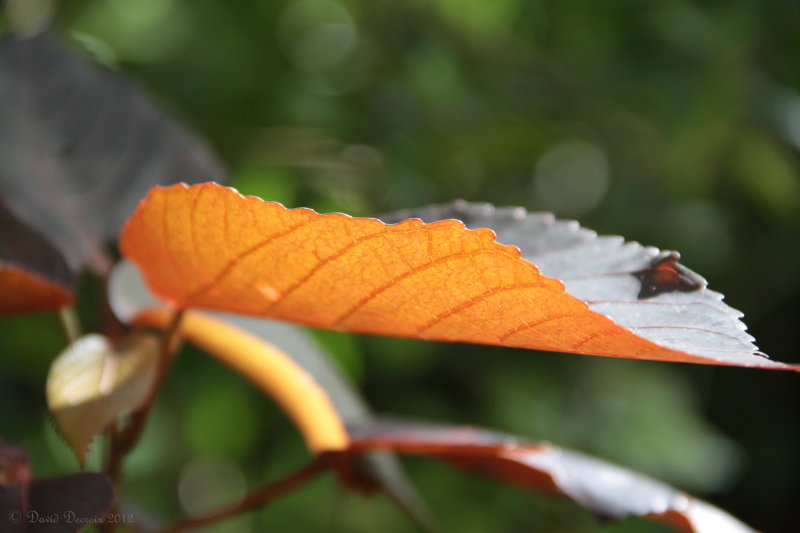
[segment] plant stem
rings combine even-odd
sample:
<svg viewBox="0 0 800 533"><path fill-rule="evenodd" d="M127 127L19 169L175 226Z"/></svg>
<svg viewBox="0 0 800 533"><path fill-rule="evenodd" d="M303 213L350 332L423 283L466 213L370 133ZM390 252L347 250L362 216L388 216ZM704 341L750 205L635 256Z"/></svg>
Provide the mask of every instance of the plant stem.
<svg viewBox="0 0 800 533"><path fill-rule="evenodd" d="M77 340L82 334L82 329L80 321L75 308L71 305L66 307L62 307L58 312L59 320L63 331L68 343L71 344Z"/></svg>
<svg viewBox="0 0 800 533"><path fill-rule="evenodd" d="M101 279L100 288L101 294L97 304L101 310L101 326L103 334L109 338L113 345L118 344L125 334L125 329L122 323L117 317L111 306L109 287L109 276L107 275Z"/></svg>
<svg viewBox="0 0 800 533"><path fill-rule="evenodd" d="M306 466L295 472L250 494L240 501L221 508L213 512L203 516L182 521L157 532L159 533L179 533L192 530L263 506L280 496L293 490L303 485L328 467L328 463L320 456Z"/></svg>
<svg viewBox="0 0 800 533"><path fill-rule="evenodd" d="M124 430L111 432L111 451L106 472L114 486L118 490L122 472L122 464L125 456L132 450L139 438L145 426L146 421L167 374L179 337L180 327L183 311L178 310L173 314L170 323L164 332L162 339L158 367L156 371L156 377L148 396L142 406L132 414L130 423Z"/></svg>

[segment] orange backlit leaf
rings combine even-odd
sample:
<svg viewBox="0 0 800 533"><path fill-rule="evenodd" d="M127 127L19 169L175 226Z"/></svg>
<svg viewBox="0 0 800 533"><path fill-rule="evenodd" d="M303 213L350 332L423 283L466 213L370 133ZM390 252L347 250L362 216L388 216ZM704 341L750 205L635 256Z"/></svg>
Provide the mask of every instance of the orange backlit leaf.
<svg viewBox="0 0 800 533"><path fill-rule="evenodd" d="M430 456L448 461L461 468L493 477L521 488L569 498L602 518L620 519L630 516L637 516L665 523L683 533L754 533L753 529L719 509L660 482L610 463L547 443L530 443L521 441L511 436L469 427L453 427L394 421L374 421L350 429L351 444L348 453L381 450L405 454ZM338 457L337 467L346 480L350 475L346 454Z"/></svg>
<svg viewBox="0 0 800 533"><path fill-rule="evenodd" d="M561 281L545 276L513 246L499 244L490 229L468 229L458 220L445 220L427 224L412 218L395 224L338 214L319 214L306 208L288 209L277 203L244 196L232 189L210 183L190 187L183 184L152 190L125 225L120 242L122 253L138 265L153 293L175 308L209 308L289 321L319 327L369 334L476 343L584 354L714 364L736 364L662 346L622 327L569 294ZM787 368L754 355L752 366Z"/></svg>
<svg viewBox="0 0 800 533"><path fill-rule="evenodd" d="M73 277L60 253L41 235L13 215L0 198L0 315L49 310L56 310L72 303L73 299L72 287Z"/></svg>
<svg viewBox="0 0 800 533"><path fill-rule="evenodd" d="M8 265L0 265L0 292L2 296L0 300L0 315L13 314L45 310L56 310L71 303L73 298L71 291L42 277Z"/></svg>

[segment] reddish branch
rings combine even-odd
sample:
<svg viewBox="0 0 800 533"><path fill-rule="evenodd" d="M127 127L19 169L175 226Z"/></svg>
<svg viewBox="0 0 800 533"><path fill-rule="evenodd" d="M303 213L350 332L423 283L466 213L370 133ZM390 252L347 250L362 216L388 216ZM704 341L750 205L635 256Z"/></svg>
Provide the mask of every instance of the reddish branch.
<svg viewBox="0 0 800 533"><path fill-rule="evenodd" d="M263 506L275 499L301 486L320 473L328 468L328 464L322 457L318 457L309 464L293 473L250 494L240 501L221 508L215 511L200 517L185 520L168 527L157 533L179 533L192 530Z"/></svg>
<svg viewBox="0 0 800 533"><path fill-rule="evenodd" d="M169 325L163 334L156 376L152 387L142 407L132 414L130 424L121 430L115 425L109 430L110 448L106 472L118 494L119 493L123 462L125 457L133 448L137 442L144 428L149 414L164 381L179 339L180 323L183 316L183 311L176 311L173 315ZM103 526L104 531L113 531L113 525L108 524Z"/></svg>

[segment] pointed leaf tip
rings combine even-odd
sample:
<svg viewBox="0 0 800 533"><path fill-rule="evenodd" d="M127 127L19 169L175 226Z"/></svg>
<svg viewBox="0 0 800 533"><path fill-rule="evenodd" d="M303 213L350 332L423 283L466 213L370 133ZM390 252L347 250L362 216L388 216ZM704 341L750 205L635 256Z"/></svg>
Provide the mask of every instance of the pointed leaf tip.
<svg viewBox="0 0 800 533"><path fill-rule="evenodd" d="M573 221L556 219L551 213L530 213L520 207L498 207L485 203L471 203L460 200L445 204L400 211L380 217L388 223L414 216L428 222L454 218L460 220L469 228L490 228L496 233L498 241L519 246L523 258L535 264L544 275L561 280L569 294L586 303L591 310L608 318L642 338L688 356L677 360L797 371L797 366L772 361L755 346L741 319L743 313L726 305L721 294L708 289L704 278L679 263L680 254L626 241L620 236L601 236Z"/></svg>
<svg viewBox="0 0 800 533"><path fill-rule="evenodd" d="M49 310L56 310L73 302L73 277L60 253L43 237L12 214L0 199L0 295L0 315Z"/></svg>
<svg viewBox="0 0 800 533"><path fill-rule="evenodd" d="M351 440L350 453L377 450L393 451L397 453L430 456L448 461L463 469L483 474L522 488L568 498L600 517L618 520L630 516L637 516L666 523L683 533L756 533L753 529L723 511L656 480L605 461L547 443L529 443L512 436L470 427L454 427L393 420L374 420L349 429ZM347 462L341 461L339 465L347 476Z"/></svg>
<svg viewBox="0 0 800 533"><path fill-rule="evenodd" d="M55 311L72 303L73 299L73 292L56 283L13 266L0 264L0 291L3 295L0 301L0 315L8 315L48 310Z"/></svg>

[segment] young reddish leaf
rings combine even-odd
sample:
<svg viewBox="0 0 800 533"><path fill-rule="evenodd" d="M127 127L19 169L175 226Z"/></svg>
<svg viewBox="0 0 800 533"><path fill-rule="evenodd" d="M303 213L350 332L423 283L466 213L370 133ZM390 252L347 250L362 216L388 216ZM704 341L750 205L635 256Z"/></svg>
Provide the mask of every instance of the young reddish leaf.
<svg viewBox="0 0 800 533"><path fill-rule="evenodd" d="M526 489L567 497L603 518L620 519L630 516L638 516L668 523L683 533L755 533L752 529L719 509L648 477L609 463L546 443L540 444L527 443L510 436L473 428L438 426L387 421L381 421L350 428L351 445L348 451L354 453L369 450L384 450L407 454L431 456L446 460L462 468L491 476ZM348 476L346 457L340 457L338 464L344 476Z"/></svg>
<svg viewBox="0 0 800 533"><path fill-rule="evenodd" d="M73 268L87 263L102 272L108 265L102 247L104 241L115 236L140 197L155 184L173 182L178 178L188 181L224 179L224 172L205 146L183 126L157 109L141 89L118 76L98 70L85 61L65 51L52 34L44 33L36 37L22 40L7 36L0 44L0 155L0 191L16 214L51 239L64 253Z"/></svg>
<svg viewBox="0 0 800 533"><path fill-rule="evenodd" d="M73 299L73 278L62 256L48 242L32 229L14 217L0 200L0 295L0 315L45 310L56 310L71 303Z"/></svg>
<svg viewBox="0 0 800 533"><path fill-rule="evenodd" d="M259 338L268 345L272 344L299 365L308 376L301 375L297 381L302 383L310 376L324 391L341 421L339 425L364 423L374 418L362 397L303 329L287 324L238 315L215 313L213 318ZM405 511L418 524L425 530L432 530L430 512L408 480L395 456L385 452L373 452L362 455L359 470L362 474L359 488L383 491ZM151 296L135 266L122 259L113 269L108 284L109 302L114 312L120 320L126 323L135 322L138 315L148 309L158 307L157 301ZM265 391L272 397L272 391ZM309 401L303 397L303 403ZM256 381L256 385L264 386ZM312 447L311 440L307 444Z"/></svg>
<svg viewBox="0 0 800 533"><path fill-rule="evenodd" d="M376 219L359 219L340 214L320 215L309 209L287 209L276 203L239 195L236 191L215 184L181 185L153 189L122 229L121 252L139 266L153 292L175 308L211 308L354 332L445 341L458 341L597 355L712 364L743 364L738 360L719 360L657 344L589 309L587 304L566 292L561 281L543 276L533 264L523 259L516 247L499 244L490 229L467 230L460 221L448 220L427 224L413 218L390 226ZM752 357L752 366L791 368L759 357Z"/></svg>
<svg viewBox="0 0 800 533"><path fill-rule="evenodd" d="M30 476L27 455L21 447L0 441L0 531L7 533L47 533L78 532L88 525L101 523L105 518L115 498L114 488L104 475L86 472L47 479L35 479Z"/></svg>
<svg viewBox="0 0 800 533"><path fill-rule="evenodd" d="M140 407L146 399L154 383L158 363L159 343L155 337L147 335L132 336L115 349L103 335L91 334L82 337L72 344L53 361L48 375L46 388L48 407L60 431L72 448L81 463L83 463L90 444L94 438L119 417Z"/></svg>

